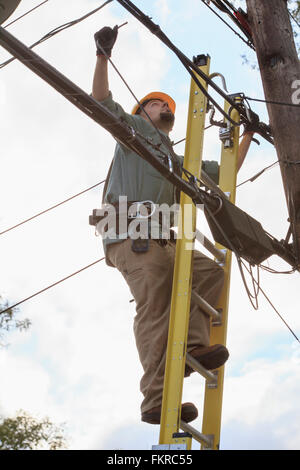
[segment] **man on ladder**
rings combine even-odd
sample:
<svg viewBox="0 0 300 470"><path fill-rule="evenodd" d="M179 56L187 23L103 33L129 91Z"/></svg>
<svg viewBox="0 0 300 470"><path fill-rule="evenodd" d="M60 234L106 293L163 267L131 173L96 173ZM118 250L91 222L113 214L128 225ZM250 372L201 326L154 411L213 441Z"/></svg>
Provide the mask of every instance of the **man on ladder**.
<svg viewBox="0 0 300 470"><path fill-rule="evenodd" d="M140 385L144 398L141 407L141 420L153 424L160 424L167 341L175 252L176 244L174 240L163 238L159 235L150 239L131 239L128 233L120 235L116 229L116 237L103 236L103 242L107 265L118 268L125 279L136 302L136 315L134 319L134 332L139 356L144 372ZM172 156L172 164L178 162L177 171L182 163L182 158L174 154L169 136L174 124L175 103L169 95L159 92L148 93L134 108L131 114L126 113L120 105L113 100L108 83L108 60L117 37L118 29L106 27L94 34L97 47L97 59L93 82L93 97L146 138L152 145L153 152L160 156L164 153ZM166 204L170 207L179 200L173 185L148 163L135 153L118 142L104 190L103 202L118 206L119 196L126 196L129 202L151 202L151 206ZM219 344L209 345L210 318L200 310L195 303L191 302L187 352L209 371L224 365L229 356L226 347ZM195 249L193 264L192 289L210 304L215 307L222 289L224 277L222 267ZM181 419L188 423L197 418L198 414L197 408L191 403L183 403L181 411ZM247 132L241 145L244 151L240 152L239 163L240 167L248 150L254 132ZM193 370L187 365L184 377L188 377Z"/></svg>

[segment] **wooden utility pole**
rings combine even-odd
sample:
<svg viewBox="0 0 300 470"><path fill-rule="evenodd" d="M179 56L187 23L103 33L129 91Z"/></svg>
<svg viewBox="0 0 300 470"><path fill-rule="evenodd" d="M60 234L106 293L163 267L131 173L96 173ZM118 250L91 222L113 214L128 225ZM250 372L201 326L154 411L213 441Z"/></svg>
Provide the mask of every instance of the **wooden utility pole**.
<svg viewBox="0 0 300 470"><path fill-rule="evenodd" d="M299 104L300 88L300 64L295 45L286 0L269 0L265 1L257 0L246 0L247 4L249 22L251 27L266 99L268 101L274 101L292 104ZM274 104L267 104L271 128L273 133L276 150L280 165L293 236L295 253L300 264L300 127L300 107L285 106ZM298 96L298 102L294 98Z"/></svg>

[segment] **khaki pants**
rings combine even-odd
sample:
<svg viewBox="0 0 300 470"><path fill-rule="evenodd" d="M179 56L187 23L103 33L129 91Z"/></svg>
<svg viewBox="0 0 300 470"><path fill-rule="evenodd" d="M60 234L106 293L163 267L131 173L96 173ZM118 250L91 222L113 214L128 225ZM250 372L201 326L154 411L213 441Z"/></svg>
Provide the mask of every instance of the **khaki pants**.
<svg viewBox="0 0 300 470"><path fill-rule="evenodd" d="M174 263L176 244L169 241L166 246L161 246L156 240L150 240L149 250L145 253L136 253L131 250L131 239L109 245L107 249L107 258L123 275L136 302L136 315L134 319L134 332L140 360L144 370L144 374L139 385L144 397L141 407L142 413L154 407L161 405L162 398L166 355ZM195 249L194 254L192 288L204 298L212 306L216 305L223 286L224 277L223 270L212 260ZM191 301L190 317L187 348L188 353L197 346L208 346L210 323L208 316L201 312L198 306Z"/></svg>

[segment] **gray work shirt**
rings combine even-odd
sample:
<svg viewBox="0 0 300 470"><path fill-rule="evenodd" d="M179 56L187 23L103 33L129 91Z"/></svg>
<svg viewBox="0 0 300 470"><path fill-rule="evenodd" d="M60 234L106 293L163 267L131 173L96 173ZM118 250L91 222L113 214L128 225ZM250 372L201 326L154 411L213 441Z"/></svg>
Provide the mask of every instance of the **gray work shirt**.
<svg viewBox="0 0 300 470"><path fill-rule="evenodd" d="M120 196L127 196L127 201L141 201L150 200L155 204L160 205L164 203L171 207L176 201L176 188L152 166L133 151L122 144L117 142L109 176L102 202L112 204L118 202ZM151 144L144 143L154 154L160 157L164 154L170 154L170 148L172 144L167 134L160 130L159 131L148 121L139 115L132 115L125 112L121 105L114 101L110 92L108 97L100 103L132 127L147 139L154 145L160 145L161 152L153 148ZM108 244L122 241L116 237L112 238L103 238L103 244L105 253ZM183 156L176 156L181 163L183 163Z"/></svg>

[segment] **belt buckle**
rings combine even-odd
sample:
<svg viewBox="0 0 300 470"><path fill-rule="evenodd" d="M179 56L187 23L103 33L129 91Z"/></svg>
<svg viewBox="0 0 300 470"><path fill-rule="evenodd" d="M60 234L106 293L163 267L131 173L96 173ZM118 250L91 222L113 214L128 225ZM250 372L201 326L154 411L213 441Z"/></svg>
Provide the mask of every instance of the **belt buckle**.
<svg viewBox="0 0 300 470"><path fill-rule="evenodd" d="M142 219L147 219L153 215L155 211L155 207L154 201L146 200L144 201L140 201L135 203L133 203L137 205L135 214L128 214L128 218L131 219L141 218ZM151 212L146 215L141 214L140 211L140 207L148 203L150 203L151 207ZM148 212L148 208L146 205L147 210ZM154 209L152 209L152 205L154 208Z"/></svg>

